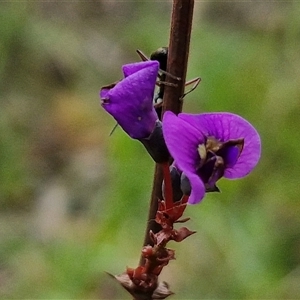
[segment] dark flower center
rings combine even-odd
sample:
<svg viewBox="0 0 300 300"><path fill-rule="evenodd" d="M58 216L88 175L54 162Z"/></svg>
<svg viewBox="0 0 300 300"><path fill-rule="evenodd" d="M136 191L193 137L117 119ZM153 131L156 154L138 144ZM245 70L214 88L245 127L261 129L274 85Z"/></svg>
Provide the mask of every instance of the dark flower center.
<svg viewBox="0 0 300 300"><path fill-rule="evenodd" d="M197 173L201 178L205 185L207 192L212 191L220 191L216 185L217 180L221 178L224 174L225 169L234 165L239 157L243 149L244 143L244 139L242 138L229 140L225 142L219 140L212 136L208 136L204 144L200 144L198 147L198 152L200 157L200 161L197 167Z"/></svg>

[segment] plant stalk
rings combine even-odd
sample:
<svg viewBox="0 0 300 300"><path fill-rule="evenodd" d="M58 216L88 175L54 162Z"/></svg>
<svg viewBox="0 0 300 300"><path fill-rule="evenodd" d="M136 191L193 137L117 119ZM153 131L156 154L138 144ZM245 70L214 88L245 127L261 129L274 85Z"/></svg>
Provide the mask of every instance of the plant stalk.
<svg viewBox="0 0 300 300"><path fill-rule="evenodd" d="M194 0L173 0L172 15L171 22L170 39L168 53L167 72L175 76L180 78L180 80L174 79L167 75L166 78L166 82L174 84L176 86L165 86L163 101L163 112L169 110L177 114L181 112L183 102L181 98L184 93L186 75L188 59L194 4ZM162 228L155 222L155 218L158 207L158 200L162 199L163 168L161 164L156 164L155 168L153 184L152 190L146 231L145 233L144 246L153 244L149 234L150 230L157 234ZM144 260L142 256L140 260L140 265L144 265Z"/></svg>

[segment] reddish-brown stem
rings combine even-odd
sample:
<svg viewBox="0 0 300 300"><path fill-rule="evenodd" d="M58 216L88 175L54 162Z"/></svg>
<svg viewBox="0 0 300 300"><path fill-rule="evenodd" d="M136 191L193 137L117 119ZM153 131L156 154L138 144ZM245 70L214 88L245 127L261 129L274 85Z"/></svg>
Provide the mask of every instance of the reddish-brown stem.
<svg viewBox="0 0 300 300"><path fill-rule="evenodd" d="M165 189L164 198L166 209L166 210L171 209L173 206L173 194L172 185L171 176L168 163L164 163L163 165L164 181Z"/></svg>
<svg viewBox="0 0 300 300"><path fill-rule="evenodd" d="M170 110L177 114L182 111L182 104L181 97L184 93L186 73L188 60L191 30L192 26L192 18L193 14L194 0L173 0L173 8L171 25L170 40L168 53L167 72L182 79L178 81L166 75L166 82L171 83L176 83L176 87L166 85L163 100L163 111Z"/></svg>
<svg viewBox="0 0 300 300"><path fill-rule="evenodd" d="M141 300L164 299L172 294L168 288L167 284L158 282L158 277L163 267L167 265L170 260L174 258L174 251L165 247L169 240L173 240L179 242L194 233L185 227L176 230L173 226L173 222L183 222L189 219L177 220L181 217L186 205L187 198L183 197L177 204L173 203L171 176L169 172L169 163L163 164L156 164L147 225L144 242L144 246L152 245L143 249L139 265L136 269L129 268L122 274L114 277L134 298L134 300ZM182 110L182 97L184 93L185 81L189 50L189 46L192 23L194 0L173 0L173 5L169 49L168 54L167 71L174 76L166 76L166 82L174 84L165 86L163 101L163 114L167 109L177 114ZM165 203L161 203L159 212L157 212L158 208L159 200L163 200L162 189L163 178L165 178L166 192L165 199ZM165 204L165 210L161 211L163 204ZM173 79L176 75L180 80Z"/></svg>
<svg viewBox="0 0 300 300"><path fill-rule="evenodd" d="M160 231L161 230L161 226L160 225L156 223L155 219L157 210L158 210L158 200L162 199L162 192L163 172L162 165L160 164L156 164L155 167L154 177L153 184L152 192L151 196L149 212L148 216L148 220L146 228L144 243L144 246L148 245L152 245L153 247L153 242L151 239L149 234L150 230L154 232L155 233ZM143 265L145 261L143 256L141 256L140 261L140 265Z"/></svg>
<svg viewBox="0 0 300 300"><path fill-rule="evenodd" d="M165 91L163 101L163 111L170 110L177 114L181 112L182 106L181 96L183 95L184 91L186 72L188 59L190 39L192 23L194 0L173 0L173 4L171 26L169 47L168 54L167 71L173 75L181 78L180 81L174 79L169 76L166 77L166 81L177 85L175 86L165 86ZM149 235L150 229L156 234L161 228L155 221L155 218L158 206L158 200L162 199L162 192L163 170L162 165L156 164L152 191L147 226L145 234L144 245L154 245ZM140 265L143 265L145 261L142 256L140 260Z"/></svg>

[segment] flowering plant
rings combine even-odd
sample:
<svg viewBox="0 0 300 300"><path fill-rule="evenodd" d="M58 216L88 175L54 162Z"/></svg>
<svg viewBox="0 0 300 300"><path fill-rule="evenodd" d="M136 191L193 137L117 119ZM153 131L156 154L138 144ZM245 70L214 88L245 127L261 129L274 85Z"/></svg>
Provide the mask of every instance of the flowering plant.
<svg viewBox="0 0 300 300"><path fill-rule="evenodd" d="M158 199L155 221L162 229L157 232L149 231L152 245L145 245L142 251L142 263L136 268L127 268L126 272L115 277L134 297L142 291L153 296L157 292L159 298L163 299L171 294L169 290L157 283L158 277L162 270L175 256L175 251L165 247L170 240L180 242L196 232L184 227L175 230L174 224L186 222L188 218L181 219L187 204L197 204L204 198L206 192L220 191L215 183L221 178L235 179L243 177L250 173L259 161L261 150L261 144L259 135L254 127L246 120L235 114L222 112L216 113L189 114L181 113L177 115L170 111L164 113L162 123L158 118L153 105L154 90L159 68L157 61L146 61L123 66L124 79L118 82L102 88L100 94L102 107L111 114L129 136L142 142L154 160L162 165L164 180L162 186L163 199ZM174 162L170 165L170 156Z"/></svg>

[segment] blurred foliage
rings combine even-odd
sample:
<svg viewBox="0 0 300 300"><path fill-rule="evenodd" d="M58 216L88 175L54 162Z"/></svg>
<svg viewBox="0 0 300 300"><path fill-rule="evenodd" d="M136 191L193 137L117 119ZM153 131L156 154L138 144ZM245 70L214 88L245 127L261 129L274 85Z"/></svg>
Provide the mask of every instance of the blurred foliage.
<svg viewBox="0 0 300 300"><path fill-rule="evenodd" d="M0 297L4 299L129 299L130 297L106 275L105 271L115 274L123 272L126 266L135 267L138 261L144 233L152 182L153 163L139 143L131 140L119 129L109 138L114 121L100 109L98 95L99 87L121 78L121 64L138 60L135 49L140 49L148 54L160 47L168 44L171 2L114 1L28 2L0 2L0 95L1 99L0 124ZM263 149L261 163L251 175L240 181L220 181L221 194L208 194L202 204L187 207L186 216L191 216L189 228L198 233L182 243L169 245L176 250L176 259L164 271L160 279L169 282L175 294L172 299L201 299L226 298L249 299L297 299L300 294L300 212L298 175L300 136L300 35L299 2L196 2L189 63L188 79L201 75L202 82L194 92L186 97L184 110L190 112L213 111L230 111L241 115L255 125L262 137Z"/></svg>

